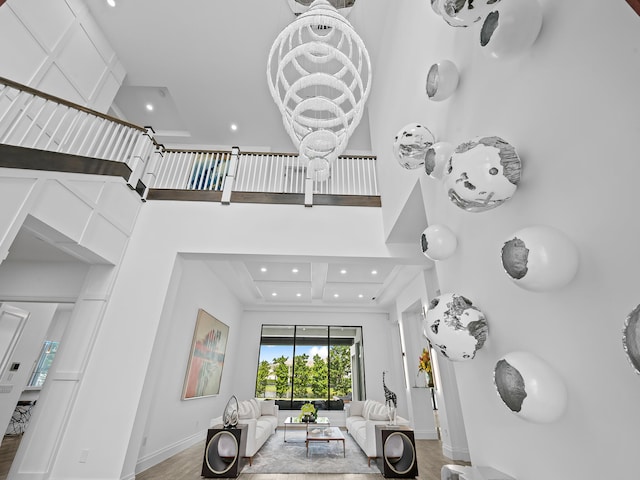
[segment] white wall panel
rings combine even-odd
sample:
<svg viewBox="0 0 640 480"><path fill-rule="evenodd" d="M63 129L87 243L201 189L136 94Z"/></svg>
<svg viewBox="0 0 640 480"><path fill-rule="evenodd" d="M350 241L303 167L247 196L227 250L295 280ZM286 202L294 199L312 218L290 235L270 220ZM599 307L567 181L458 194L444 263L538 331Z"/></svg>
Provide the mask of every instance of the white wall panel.
<svg viewBox="0 0 640 480"><path fill-rule="evenodd" d="M80 198L57 181L48 181L45 186L42 194L32 211L32 215L39 220L53 228L67 237L76 241L80 240L86 225L92 213L92 207L79 199Z"/></svg>
<svg viewBox="0 0 640 480"><path fill-rule="evenodd" d="M65 181L65 185L71 190L87 202L93 204L97 203L105 187L105 182L93 179L92 177L80 177Z"/></svg>
<svg viewBox="0 0 640 480"><path fill-rule="evenodd" d="M85 103L83 98L81 95L68 80L57 64L48 62L46 70L42 70L42 77L37 87L40 90L46 93L57 96L74 103L82 105Z"/></svg>
<svg viewBox="0 0 640 480"><path fill-rule="evenodd" d="M31 0L27 1L9 0L0 11L0 45L19 45L21 55L16 55L14 48L0 48L0 75L79 104L106 113L126 73L104 35L91 16L84 3L72 0Z"/></svg>
<svg viewBox="0 0 640 480"><path fill-rule="evenodd" d="M89 99L98 83L99 83L106 68L105 63L86 32L80 25L76 25L67 45L65 49L61 51L58 59L58 63L69 79L85 99Z"/></svg>
<svg viewBox="0 0 640 480"><path fill-rule="evenodd" d="M116 182L110 182L105 184L104 189L100 198L100 211L103 216L124 232L130 233L133 229L137 215L142 204L138 195L122 183Z"/></svg>
<svg viewBox="0 0 640 480"><path fill-rule="evenodd" d="M49 51L52 51L65 34L65 33L75 21L75 16L64 1L32 1L11 2L10 6L22 20L25 26L39 41L42 46ZM37 3L37 8L33 8Z"/></svg>
<svg viewBox="0 0 640 480"><path fill-rule="evenodd" d="M1 68L0 75L21 83L29 84L47 57L47 53L15 14L6 4L0 11L0 46L0 64ZM15 53L19 45L20 55Z"/></svg>
<svg viewBox="0 0 640 480"><path fill-rule="evenodd" d="M115 264L118 260L127 242L127 235L99 214L93 214L81 239L80 244L110 262Z"/></svg>

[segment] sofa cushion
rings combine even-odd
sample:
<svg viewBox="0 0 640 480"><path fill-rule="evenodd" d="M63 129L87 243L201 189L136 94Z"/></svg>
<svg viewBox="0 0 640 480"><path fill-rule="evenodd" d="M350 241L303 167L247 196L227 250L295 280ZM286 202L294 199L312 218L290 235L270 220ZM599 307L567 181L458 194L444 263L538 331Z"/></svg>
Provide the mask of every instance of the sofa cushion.
<svg viewBox="0 0 640 480"><path fill-rule="evenodd" d="M261 408L258 402L255 398L253 398L249 400L253 414L253 418L258 419L261 415Z"/></svg>
<svg viewBox="0 0 640 480"><path fill-rule="evenodd" d="M239 419L250 419L255 418L255 411L250 401L245 401L238 402L238 415Z"/></svg>
<svg viewBox="0 0 640 480"><path fill-rule="evenodd" d="M349 406L349 415L352 416L362 416L362 412L364 404L364 402L360 401L352 401Z"/></svg>
<svg viewBox="0 0 640 480"><path fill-rule="evenodd" d="M264 400L259 402L261 410L261 415L269 415L273 416L274 412L275 400Z"/></svg>
<svg viewBox="0 0 640 480"><path fill-rule="evenodd" d="M375 407L376 402L375 402L371 400L366 400L363 407L362 415L364 419L368 419L371 409Z"/></svg>

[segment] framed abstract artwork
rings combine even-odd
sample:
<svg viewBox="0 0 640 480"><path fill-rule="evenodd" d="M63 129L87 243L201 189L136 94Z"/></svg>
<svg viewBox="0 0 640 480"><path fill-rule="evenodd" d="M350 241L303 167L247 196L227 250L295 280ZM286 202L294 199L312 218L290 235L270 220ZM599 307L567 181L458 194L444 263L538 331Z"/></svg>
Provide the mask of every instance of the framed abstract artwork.
<svg viewBox="0 0 640 480"><path fill-rule="evenodd" d="M229 331L229 327L202 309L199 309L196 321L183 390L182 400L216 395L219 393Z"/></svg>

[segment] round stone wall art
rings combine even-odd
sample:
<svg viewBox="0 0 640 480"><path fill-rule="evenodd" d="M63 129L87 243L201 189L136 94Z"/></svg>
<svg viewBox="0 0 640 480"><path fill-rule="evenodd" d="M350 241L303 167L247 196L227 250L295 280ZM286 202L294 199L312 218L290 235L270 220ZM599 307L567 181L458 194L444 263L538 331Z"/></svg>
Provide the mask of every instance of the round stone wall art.
<svg viewBox="0 0 640 480"><path fill-rule="evenodd" d="M509 353L502 357L496 364L494 371L494 384L502 401L514 414L528 421L539 423L548 423L556 421L565 411L567 400L567 392L565 384L555 370L539 357L529 352L520 351Z"/></svg>
<svg viewBox="0 0 640 480"><path fill-rule="evenodd" d="M452 361L465 361L473 359L476 353L485 343L488 333L488 325L484 313L474 306L470 300L461 295L453 293L445 293L431 300L423 320L423 332L435 348L446 358Z"/></svg>
<svg viewBox="0 0 640 480"><path fill-rule="evenodd" d="M500 59L513 57L530 47L538 37L542 25L543 15L542 7L537 0L511 0L498 3L485 17L480 31L480 45L484 53L491 57Z"/></svg>
<svg viewBox="0 0 640 480"><path fill-rule="evenodd" d="M467 27L481 20L486 15L487 15L493 6L501 0L440 0L438 7L442 17L449 25L457 27Z"/></svg>
<svg viewBox="0 0 640 480"><path fill-rule="evenodd" d="M454 145L447 142L436 142L427 149L425 156L424 169L425 167L425 173L432 178L437 179L442 179L444 168L455 149Z"/></svg>
<svg viewBox="0 0 640 480"><path fill-rule="evenodd" d="M459 207L470 212L480 212L495 208L510 198L515 192L520 181L522 167L521 160L514 147L499 136L484 137L460 144L448 160L443 176L444 186L451 201Z"/></svg>
<svg viewBox="0 0 640 480"><path fill-rule="evenodd" d="M432 65L428 72L426 80L426 92L429 99L435 101L441 101L450 97L457 88L459 81L459 73L455 64L448 60L443 60Z"/></svg>
<svg viewBox="0 0 640 480"><path fill-rule="evenodd" d="M435 261L443 260L450 257L457 250L457 239L455 235L449 228L444 225L435 224L427 227L423 232L421 236L421 246L423 254L428 258Z"/></svg>
<svg viewBox="0 0 640 480"><path fill-rule="evenodd" d="M427 151L435 142L435 137L427 127L417 123L409 123L399 131L394 140L393 151L396 158L402 167L408 169L416 169L423 165L425 161L425 155Z"/></svg>
<svg viewBox="0 0 640 480"><path fill-rule="evenodd" d="M639 320L640 314L640 304L627 316L624 326L622 341L624 349L632 366L637 374L640 374L640 324Z"/></svg>
<svg viewBox="0 0 640 480"><path fill-rule="evenodd" d="M540 225L523 228L512 235L504 242L501 252L501 259L504 270L514 283L524 289L534 291L549 291L558 289L566 285L574 278L579 266L579 253L572 241L561 231L553 227Z"/></svg>

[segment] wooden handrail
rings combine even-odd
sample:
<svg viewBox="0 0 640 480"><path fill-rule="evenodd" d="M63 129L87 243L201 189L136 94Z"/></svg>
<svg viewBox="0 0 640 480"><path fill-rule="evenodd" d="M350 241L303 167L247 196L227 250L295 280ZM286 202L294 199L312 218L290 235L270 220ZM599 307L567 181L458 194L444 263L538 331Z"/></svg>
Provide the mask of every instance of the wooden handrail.
<svg viewBox="0 0 640 480"><path fill-rule="evenodd" d="M145 128L122 120L100 112L91 109L74 103L56 96L48 94L39 90L33 88L5 78L0 76L0 83L34 95L69 107L119 124L133 128L142 132L146 132Z"/></svg>

